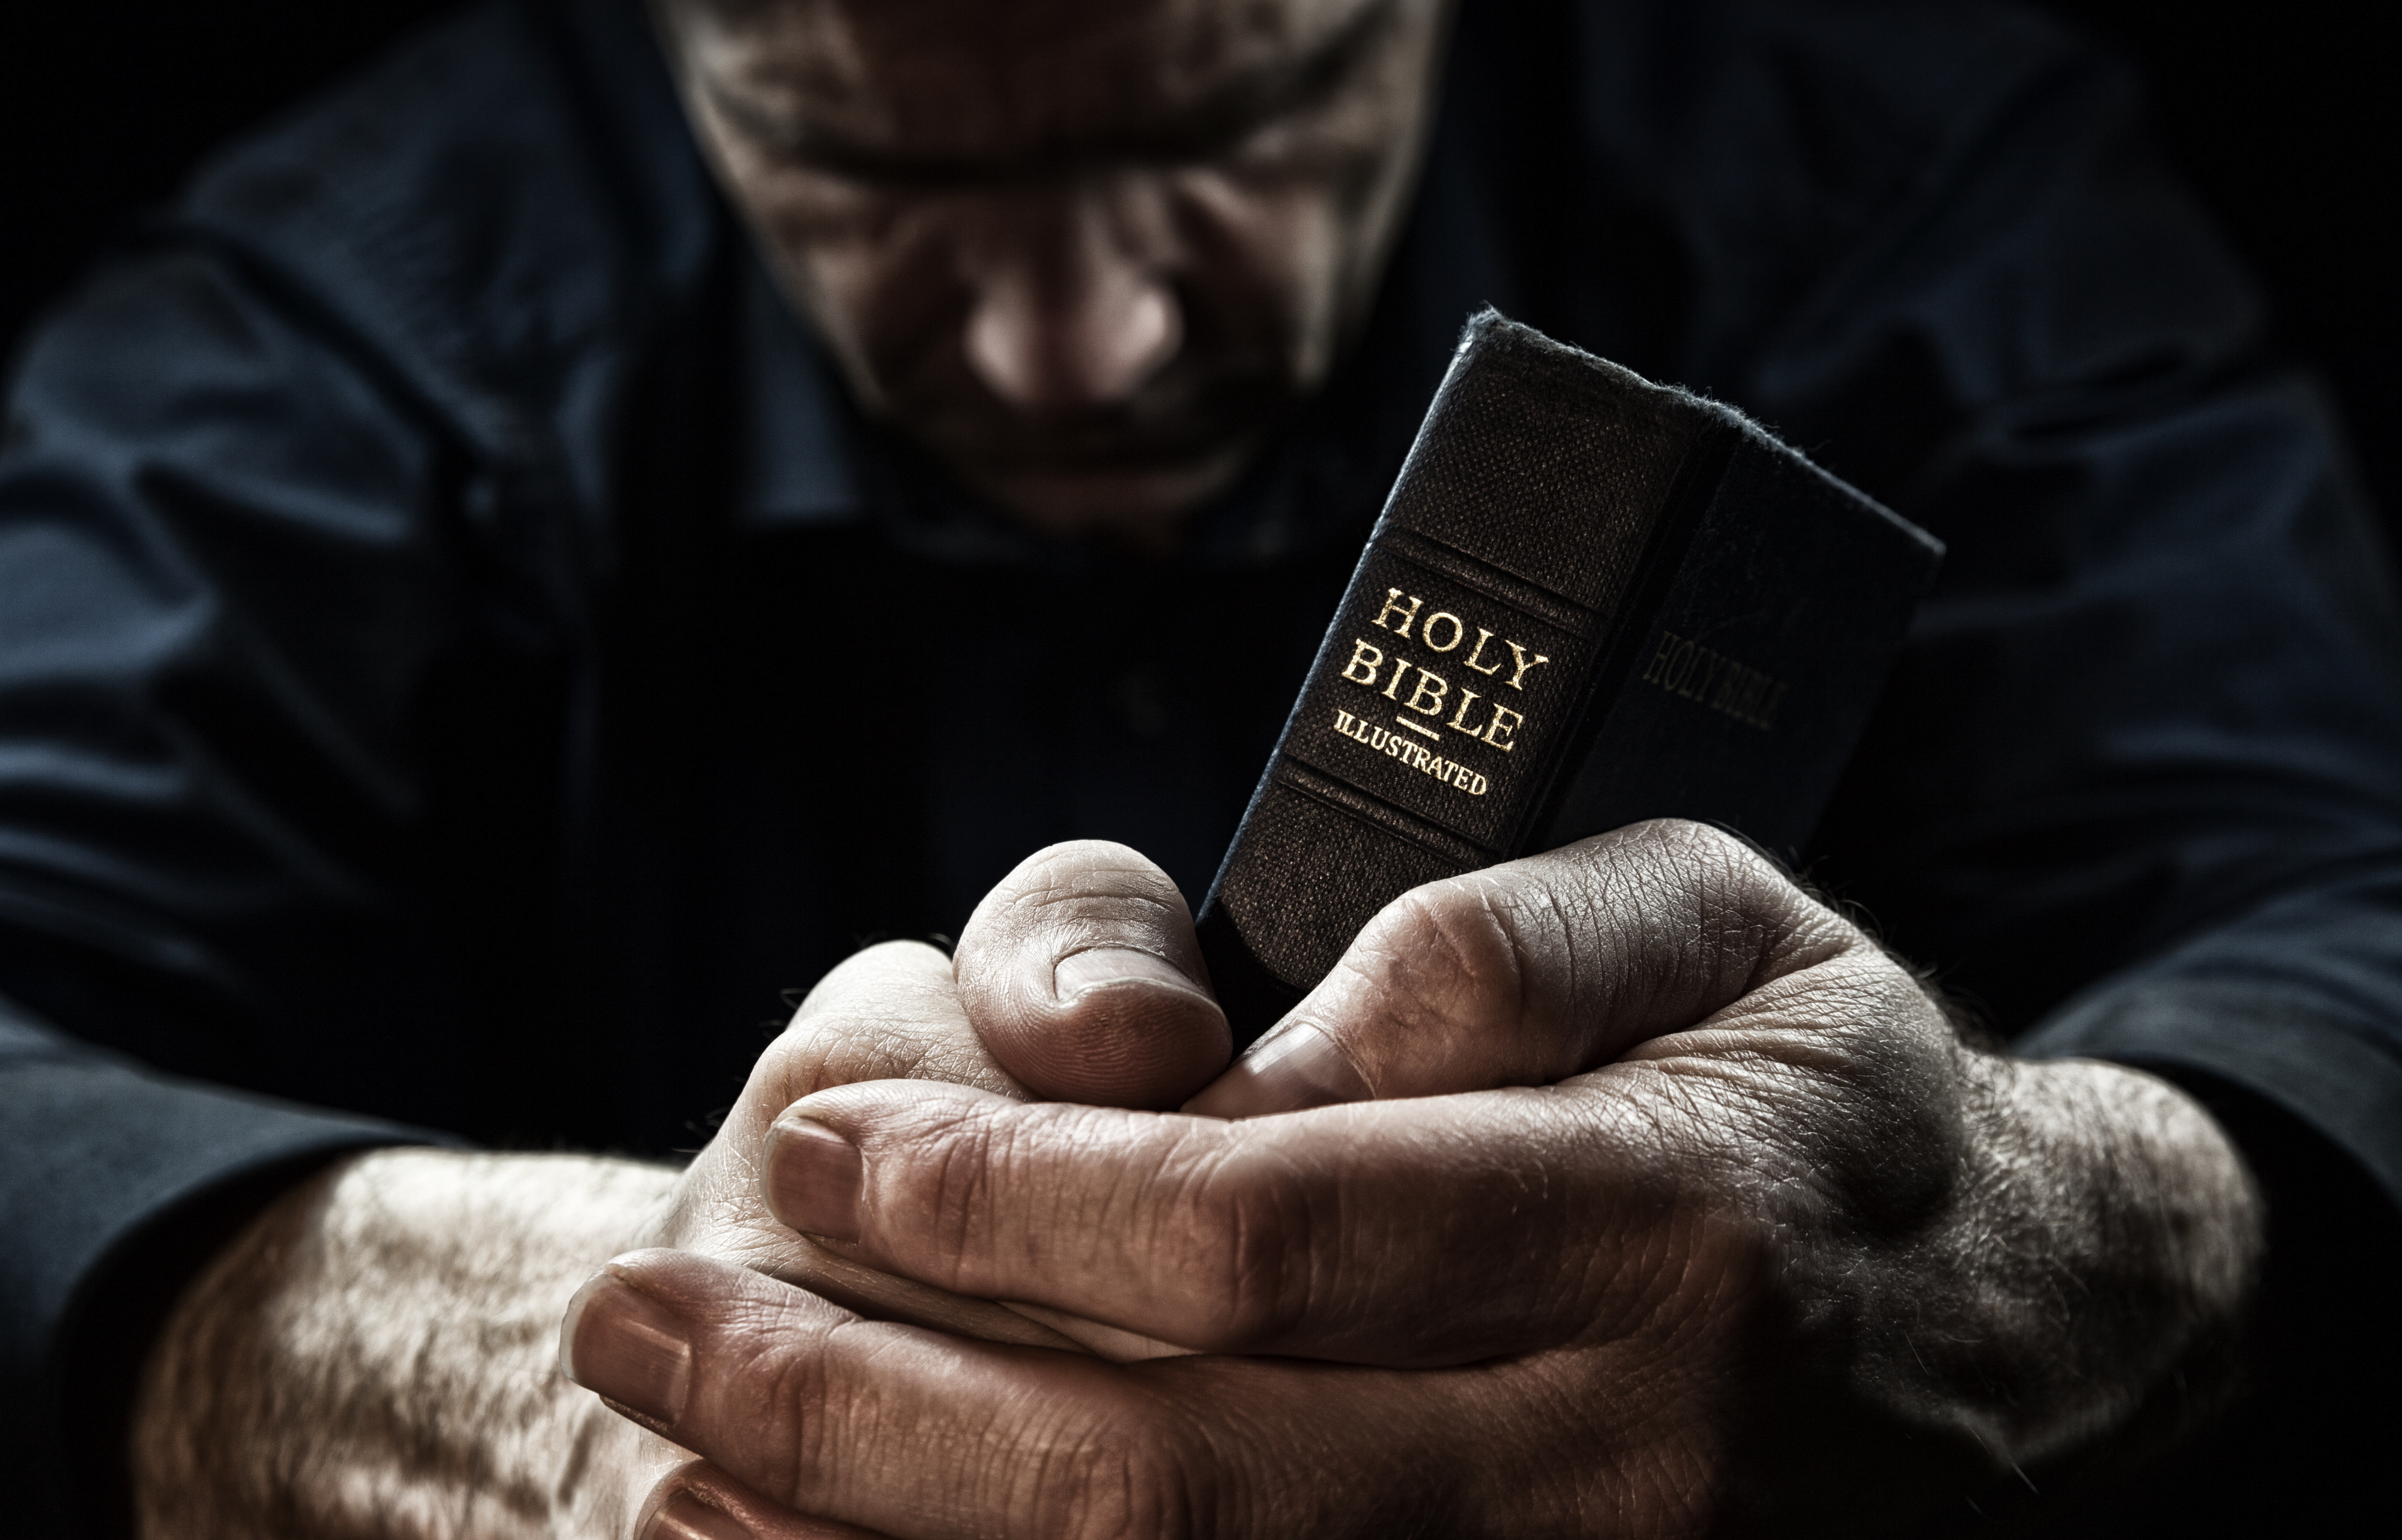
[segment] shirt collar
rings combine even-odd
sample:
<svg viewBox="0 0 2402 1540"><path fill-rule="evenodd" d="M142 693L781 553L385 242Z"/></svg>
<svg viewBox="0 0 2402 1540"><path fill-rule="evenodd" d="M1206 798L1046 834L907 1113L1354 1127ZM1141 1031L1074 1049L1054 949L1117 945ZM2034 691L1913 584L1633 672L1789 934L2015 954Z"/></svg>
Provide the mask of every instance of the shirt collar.
<svg viewBox="0 0 2402 1540"><path fill-rule="evenodd" d="M744 254L739 302L739 352L746 419L743 434L745 461L737 504L737 523L751 529L828 526L853 523L861 516L862 502L852 444L856 433L842 388L824 357L754 254Z"/></svg>

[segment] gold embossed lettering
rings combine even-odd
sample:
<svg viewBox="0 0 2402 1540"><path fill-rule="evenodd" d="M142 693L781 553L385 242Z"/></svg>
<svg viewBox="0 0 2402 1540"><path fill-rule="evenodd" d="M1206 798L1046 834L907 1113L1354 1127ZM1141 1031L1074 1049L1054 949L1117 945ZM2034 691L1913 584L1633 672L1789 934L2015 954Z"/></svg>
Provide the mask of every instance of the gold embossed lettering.
<svg viewBox="0 0 2402 1540"><path fill-rule="evenodd" d="M1490 630L1480 627L1478 640L1470 657L1466 662L1466 667L1487 675L1497 674L1503 666L1499 661L1488 666L1481 665L1479 661L1484 648L1494 635Z"/></svg>
<svg viewBox="0 0 2402 1540"><path fill-rule="evenodd" d="M1408 766L1472 796L1484 796L1488 789L1488 780L1459 763L1442 758L1401 734L1376 727L1339 708L1333 717L1336 733L1355 740ZM1401 718L1401 725L1422 734L1429 731Z"/></svg>
<svg viewBox="0 0 2402 1540"><path fill-rule="evenodd" d="M1547 655L1536 654L1530 660L1525 649L1514 641L1507 641L1508 645L1516 660L1516 667L1510 684L1512 688L1523 690L1523 679L1531 669L1544 665L1551 661Z"/></svg>
<svg viewBox="0 0 2402 1540"><path fill-rule="evenodd" d="M1413 596L1406 596L1397 587L1390 587L1387 598L1374 623L1379 627L1392 630L1404 639L1408 638L1411 626L1422 603L1422 599ZM1397 612L1401 614L1401 624L1397 626L1387 626L1387 619ZM1406 597L1406 607L1402 602Z"/></svg>
<svg viewBox="0 0 2402 1540"><path fill-rule="evenodd" d="M1663 629L1659 646L1642 679L1643 682L1659 684L1663 682L1665 671L1681 639L1674 633Z"/></svg>
<svg viewBox="0 0 2402 1540"><path fill-rule="evenodd" d="M1760 730L1769 730L1788 686L1772 676L1696 641L1663 630L1653 657L1642 676L1642 681L1697 702Z"/></svg>
<svg viewBox="0 0 2402 1540"><path fill-rule="evenodd" d="M1678 646L1669 661L1661 682L1664 688L1680 694L1685 693L1684 685L1695 664L1697 644L1690 640L1683 640Z"/></svg>
<svg viewBox="0 0 2402 1540"><path fill-rule="evenodd" d="M1442 705L1447 693L1447 681L1421 667L1418 670L1419 678L1418 684L1405 705L1408 709L1426 715L1440 717Z"/></svg>
<svg viewBox="0 0 2402 1540"><path fill-rule="evenodd" d="M1691 688L1683 693L1692 698L1707 700L1711 695L1714 681L1718 680L1728 661L1722 654L1703 649L1695 671L1698 676Z"/></svg>
<svg viewBox="0 0 2402 1540"><path fill-rule="evenodd" d="M1513 746L1510 739L1512 733L1524 721L1523 714L1497 706L1494 717L1482 737L1483 741L1506 752L1512 751Z"/></svg>
<svg viewBox="0 0 2402 1540"><path fill-rule="evenodd" d="M1481 736L1482 730L1467 725L1466 719L1470 706L1481 697L1476 692L1464 690L1458 708L1451 721L1447 725L1451 728L1464 733L1472 737Z"/></svg>
<svg viewBox="0 0 2402 1540"><path fill-rule="evenodd" d="M1355 640L1355 650L1351 659L1342 670L1342 678L1374 687L1376 681L1376 675L1385 658L1382 651L1362 640Z"/></svg>
<svg viewBox="0 0 2402 1540"><path fill-rule="evenodd" d="M1404 658L1397 658L1394 672L1387 687L1382 693L1386 698L1398 700L1398 688L1403 677L1413 666Z"/></svg>
<svg viewBox="0 0 2402 1540"><path fill-rule="evenodd" d="M1450 612L1439 612L1428 618L1421 629L1420 639L1429 649L1440 653L1447 653L1456 648L1464 639L1465 627L1459 617ZM1450 639L1446 642L1438 642L1435 639L1437 626L1448 622Z"/></svg>

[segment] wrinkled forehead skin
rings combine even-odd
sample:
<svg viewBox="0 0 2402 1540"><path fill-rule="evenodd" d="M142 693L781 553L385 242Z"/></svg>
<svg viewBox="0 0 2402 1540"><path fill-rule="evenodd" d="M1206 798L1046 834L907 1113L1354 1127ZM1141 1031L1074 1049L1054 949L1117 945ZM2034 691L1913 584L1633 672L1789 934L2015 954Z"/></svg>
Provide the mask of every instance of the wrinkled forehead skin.
<svg viewBox="0 0 2402 1540"><path fill-rule="evenodd" d="M1147 126L1171 122L1275 86L1275 79L1385 7L1385 0L664 0L699 70L787 129L879 152L932 160L1001 161L1072 155L1140 139Z"/></svg>

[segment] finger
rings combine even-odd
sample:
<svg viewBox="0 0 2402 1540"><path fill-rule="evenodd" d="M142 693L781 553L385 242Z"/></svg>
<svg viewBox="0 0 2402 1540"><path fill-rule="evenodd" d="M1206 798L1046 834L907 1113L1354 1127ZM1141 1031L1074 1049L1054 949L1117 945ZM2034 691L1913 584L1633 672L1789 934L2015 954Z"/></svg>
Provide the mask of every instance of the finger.
<svg viewBox="0 0 2402 1540"><path fill-rule="evenodd" d="M988 1300L959 1297L918 1282L880 1272L777 1226L746 1221L758 1211L761 1176L755 1158L769 1121L788 1104L823 1086L866 1079L935 1078L1021 1096L1025 1092L986 1052L960 1006L949 960L933 947L917 942L892 942L864 949L830 971L796 1010L793 1022L762 1056L718 1135L687 1176L681 1225L666 1237L682 1245L750 1266L867 1315L998 1341L1072 1350L1080 1344L1052 1327Z"/></svg>
<svg viewBox="0 0 2402 1540"><path fill-rule="evenodd" d="M996 1060L1040 1097L1124 1107L1174 1107L1224 1067L1231 1053L1230 1029L1212 995L1185 901L1163 870L1129 847L1096 840L1056 845L1027 859L983 901L962 934L955 959L964 1008Z"/></svg>
<svg viewBox="0 0 2402 1540"><path fill-rule="evenodd" d="M1497 1377L1187 1358L1125 1368L1060 1354L968 1341L859 1318L758 1275L671 1250L621 1256L578 1294L562 1327L561 1360L571 1378L770 1503L913 1540L967 1536L1085 1540L1171 1533L1344 1535L1448 1527L1485 1501L1486 1464L1462 1447L1462 1428L1491 1426Z"/></svg>
<svg viewBox="0 0 2402 1540"><path fill-rule="evenodd" d="M1010 1458L1030 1424L1053 1440L1072 1443L1085 1436L1089 1409L1063 1427L1068 1407L1088 1401L1130 1423L1142 1415L1111 1370L1090 1358L986 1344L855 1316L805 1292L689 1254L653 1250L618 1258L577 1293L561 1326L561 1365L570 1377L661 1436L698 1453L753 1492L793 1509L904 1534L995 1533L1027 1502L1023 1474L1042 1462ZM935 1473L973 1452L970 1470L946 1480ZM990 1404L1001 1385L1011 1386L1015 1407Z"/></svg>
<svg viewBox="0 0 2402 1540"><path fill-rule="evenodd" d="M663 1478L648 1495L632 1533L640 1540L885 1540L873 1532L834 1520L799 1514L762 1497L706 1462L693 1460Z"/></svg>
<svg viewBox="0 0 2402 1540"><path fill-rule="evenodd" d="M1639 1310L1654 1282L1688 1265L1689 1217L1677 1215L1672 1161L1696 1143L1695 1119L1732 1120L1702 1092L1660 1095L1656 1066L1615 1066L1627 1086L1587 1084L1359 1105L1239 1122L1051 1104L1021 1105L956 1087L885 1082L831 1089L801 1103L771 1132L769 1203L782 1220L873 1266L972 1296L1030 1302L1208 1353L1269 1353L1392 1365L1450 1364L1548 1346Z"/></svg>
<svg viewBox="0 0 2402 1540"><path fill-rule="evenodd" d="M830 971L807 996L768 1056L777 1078L763 1105L774 1110L825 1085L883 1079L938 1079L1022 1097L1027 1091L991 1054L968 1017L951 959L923 942L893 942L864 948Z"/></svg>
<svg viewBox="0 0 2402 1540"><path fill-rule="evenodd" d="M829 972L804 1000L788 1025L761 1055L715 1136L687 1175L678 1230L666 1237L680 1244L711 1246L754 1265L772 1265L748 1249L764 1244L781 1249L785 1238L745 1221L754 1215L760 1175L755 1157L768 1124L789 1104L824 1086L860 1080L929 1077L949 1079L1007 1094L1024 1092L986 1052L959 1003L948 959L932 947L918 942L890 942L863 950Z"/></svg>
<svg viewBox="0 0 2402 1540"><path fill-rule="evenodd" d="M1186 1105L1186 1111L1223 1118L1251 1117L1337 1103L1552 1083L1611 1061L1633 1044L1703 1020L1767 983L1871 944L1743 842L1705 826L1662 819L1412 891L1377 914L1322 983L1237 1063Z"/></svg>

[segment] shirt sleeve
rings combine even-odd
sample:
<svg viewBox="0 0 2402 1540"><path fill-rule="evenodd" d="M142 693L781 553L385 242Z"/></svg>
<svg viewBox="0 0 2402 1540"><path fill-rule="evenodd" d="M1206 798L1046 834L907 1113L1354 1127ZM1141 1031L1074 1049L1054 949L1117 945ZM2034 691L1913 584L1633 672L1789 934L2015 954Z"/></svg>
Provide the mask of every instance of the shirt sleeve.
<svg viewBox="0 0 2402 1540"><path fill-rule="evenodd" d="M411 739L410 705L457 627L438 513L448 494L442 437L326 323L230 256L172 242L107 273L35 336L13 384L0 463L0 1459L17 1513L44 1513L64 1533L76 1496L121 1492L122 1478L92 1480L77 1463L117 1460L125 1396L151 1329L183 1279L271 1192L346 1148L436 1137L383 1118L307 1110L291 1095L377 1111L380 1083L407 1079L410 1066L362 1051L346 1026L369 1015L446 1020L444 949L410 891L411 838L425 802ZM417 1079L442 1078L443 1042L429 1038Z"/></svg>
<svg viewBox="0 0 2402 1540"><path fill-rule="evenodd" d="M1809 285L1779 294L1774 322L1733 323L1718 345L1747 404L1949 543L1946 567L1821 834L1819 876L2028 1054L2089 1054L2241 1087L2314 1128L2402 1202L2402 647L2392 570L2322 392L2275 347L2263 308L2210 226L2154 160L2135 92L2119 72L2029 21L2003 18L1976 73L1949 79L1950 108L1918 100L1933 67L1847 104L1848 122L1912 153L1808 211L1822 236L1836 209L1871 210L1808 262ZM1905 44L1848 41L1848 59Z"/></svg>
<svg viewBox="0 0 2402 1540"><path fill-rule="evenodd" d="M125 1417L147 1346L184 1282L276 1193L329 1160L365 1147L438 1138L379 1121L319 1112L279 1101L154 1075L127 1060L62 1037L0 999L0 1465L30 1533L117 1533L125 1528L122 1451Z"/></svg>
<svg viewBox="0 0 2402 1540"><path fill-rule="evenodd" d="M2402 1253L2402 645L2391 567L2321 389L2277 347L2267 311L2209 223L2156 161L2128 78L2021 7L1802 4L1735 7L1764 30L1663 196L1680 213L1679 245L1699 254L1700 317L1684 377L1719 389L1948 543L1947 563L1816 839L1810 874L2024 1054L2096 1056L2163 1074L2211 1107L2268 1197L2266 1276L2247 1333L2245 1393L2189 1445L2085 1498L2059 1486L1984 1494L1963 1532L2020 1503L2042 1533L2350 1533L2375 1511L2381 1407L2402 1355L2383 1291Z"/></svg>

